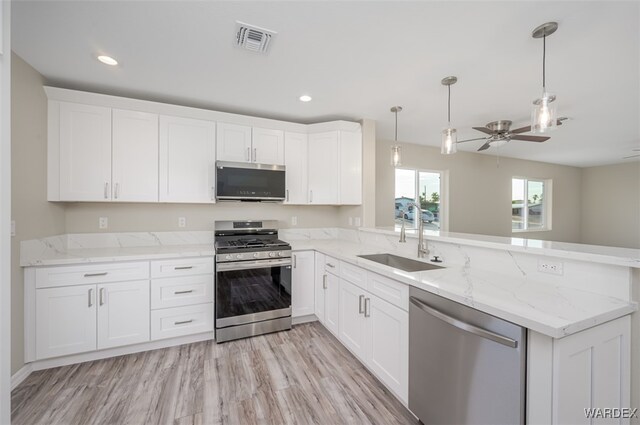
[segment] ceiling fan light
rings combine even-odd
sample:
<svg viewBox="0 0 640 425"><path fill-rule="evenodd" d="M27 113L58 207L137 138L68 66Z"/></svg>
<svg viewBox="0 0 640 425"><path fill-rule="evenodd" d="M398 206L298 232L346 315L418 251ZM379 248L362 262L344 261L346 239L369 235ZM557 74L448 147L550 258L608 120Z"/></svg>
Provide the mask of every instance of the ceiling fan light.
<svg viewBox="0 0 640 425"><path fill-rule="evenodd" d="M445 128L442 132L441 154L450 155L448 154L453 154L457 152L457 130L453 128Z"/></svg>
<svg viewBox="0 0 640 425"><path fill-rule="evenodd" d="M558 119L557 115L556 104L554 103L556 96L549 93L544 92L541 98L535 100L533 103L531 118L531 131L535 133L545 133L553 130L556 128Z"/></svg>
<svg viewBox="0 0 640 425"><path fill-rule="evenodd" d="M398 145L395 145L391 146L391 164L393 167L397 167L401 165L402 164L401 159L401 147Z"/></svg>

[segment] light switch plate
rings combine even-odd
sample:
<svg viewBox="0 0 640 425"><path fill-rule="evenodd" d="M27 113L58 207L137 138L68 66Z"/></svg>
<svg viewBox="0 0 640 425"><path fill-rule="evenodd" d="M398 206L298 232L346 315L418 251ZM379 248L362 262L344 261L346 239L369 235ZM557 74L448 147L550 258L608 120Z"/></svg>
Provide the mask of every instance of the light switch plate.
<svg viewBox="0 0 640 425"><path fill-rule="evenodd" d="M99 217L99 229L107 229L108 227L108 217Z"/></svg>

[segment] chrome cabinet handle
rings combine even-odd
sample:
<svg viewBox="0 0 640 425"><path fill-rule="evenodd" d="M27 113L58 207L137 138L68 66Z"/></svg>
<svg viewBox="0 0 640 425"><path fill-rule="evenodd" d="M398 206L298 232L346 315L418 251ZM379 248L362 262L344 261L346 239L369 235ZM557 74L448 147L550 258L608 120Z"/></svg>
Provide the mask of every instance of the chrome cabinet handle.
<svg viewBox="0 0 640 425"><path fill-rule="evenodd" d="M115 199L118 199L119 195L119 183L116 183L115 186L115 195L114 193Z"/></svg>
<svg viewBox="0 0 640 425"><path fill-rule="evenodd" d="M452 317L430 306L414 297L410 297L410 302L415 306L426 313L431 315L438 319L459 329L493 341L512 348L517 348L518 342L515 340L481 328L475 326Z"/></svg>
<svg viewBox="0 0 640 425"><path fill-rule="evenodd" d="M191 320L180 321L174 322L174 325L179 325L183 324L192 323L193 321L193 319L189 319Z"/></svg>
<svg viewBox="0 0 640 425"><path fill-rule="evenodd" d="M253 151L253 162L256 162L257 160L257 148L254 148Z"/></svg>
<svg viewBox="0 0 640 425"><path fill-rule="evenodd" d="M323 276L323 289L327 290L327 276L325 273Z"/></svg>
<svg viewBox="0 0 640 425"><path fill-rule="evenodd" d="M104 294L105 288L100 288L99 295L99 304L100 306L104 305Z"/></svg>
<svg viewBox="0 0 640 425"><path fill-rule="evenodd" d="M184 270L191 269L194 267L192 266L176 266L175 265L174 270Z"/></svg>
<svg viewBox="0 0 640 425"><path fill-rule="evenodd" d="M369 316L370 318L370 298L366 298L364 301L364 316L368 318Z"/></svg>
<svg viewBox="0 0 640 425"><path fill-rule="evenodd" d="M93 297L92 295L93 289L89 289L88 292L88 307L92 307L93 306L93 302L92 301Z"/></svg>
<svg viewBox="0 0 640 425"><path fill-rule="evenodd" d="M326 263L327 266L331 268L335 268L335 265L334 265L330 263Z"/></svg>
<svg viewBox="0 0 640 425"><path fill-rule="evenodd" d="M104 276L108 274L108 272L101 272L97 273L86 273L85 272L84 277L91 277Z"/></svg>
<svg viewBox="0 0 640 425"><path fill-rule="evenodd" d="M359 314L361 314L365 313L363 302L365 299L364 295L360 295L359 298Z"/></svg>
<svg viewBox="0 0 640 425"><path fill-rule="evenodd" d="M110 183L106 182L105 181L104 188L104 199L108 199L108 184Z"/></svg>
<svg viewBox="0 0 640 425"><path fill-rule="evenodd" d="M289 189L286 189L286 201L289 202Z"/></svg>
<svg viewBox="0 0 640 425"><path fill-rule="evenodd" d="M246 159L249 163L251 161L250 154L250 149L251 148L247 147L247 152Z"/></svg>
<svg viewBox="0 0 640 425"><path fill-rule="evenodd" d="M184 290L182 291L176 291L173 293L177 295L180 294L184 294L191 293L194 291L192 290Z"/></svg>
<svg viewBox="0 0 640 425"><path fill-rule="evenodd" d="M294 254L292 257L293 268L297 268L297 256Z"/></svg>

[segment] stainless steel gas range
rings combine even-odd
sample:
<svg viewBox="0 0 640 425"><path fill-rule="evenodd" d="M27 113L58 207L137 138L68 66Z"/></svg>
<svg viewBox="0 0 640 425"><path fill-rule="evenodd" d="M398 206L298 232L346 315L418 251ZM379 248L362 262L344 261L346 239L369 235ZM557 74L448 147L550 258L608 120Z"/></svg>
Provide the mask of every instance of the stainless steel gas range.
<svg viewBox="0 0 640 425"><path fill-rule="evenodd" d="M221 342L283 330L291 329L291 248L289 244L278 239L277 222L271 221L216 221L215 226L216 277L215 283L216 301L215 315L216 341Z"/></svg>

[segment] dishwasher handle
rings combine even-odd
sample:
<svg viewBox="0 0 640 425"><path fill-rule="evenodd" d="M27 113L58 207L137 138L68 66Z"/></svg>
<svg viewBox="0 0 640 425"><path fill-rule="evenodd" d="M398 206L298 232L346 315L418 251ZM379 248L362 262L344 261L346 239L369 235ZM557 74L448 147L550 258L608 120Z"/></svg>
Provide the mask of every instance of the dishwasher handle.
<svg viewBox="0 0 640 425"><path fill-rule="evenodd" d="M410 302L423 311L459 329L493 341L512 348L517 348L518 342L515 340L481 328L454 318L426 304L415 297L410 297Z"/></svg>

